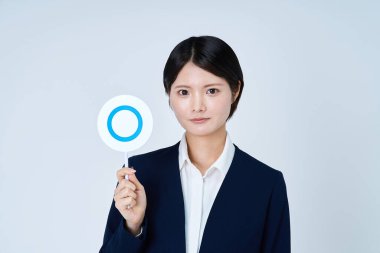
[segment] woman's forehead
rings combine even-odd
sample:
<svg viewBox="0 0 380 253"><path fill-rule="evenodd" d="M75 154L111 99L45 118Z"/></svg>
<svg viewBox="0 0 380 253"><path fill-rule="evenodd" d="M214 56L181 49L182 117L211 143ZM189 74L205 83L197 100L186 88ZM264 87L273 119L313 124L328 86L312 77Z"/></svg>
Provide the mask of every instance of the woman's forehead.
<svg viewBox="0 0 380 253"><path fill-rule="evenodd" d="M228 83L222 78L217 76L212 73L205 70L199 67L194 64L189 62L184 66L178 74L176 79L173 84L173 87L182 87L189 88L194 87L192 88L199 87L206 88L210 86L217 85L222 86Z"/></svg>

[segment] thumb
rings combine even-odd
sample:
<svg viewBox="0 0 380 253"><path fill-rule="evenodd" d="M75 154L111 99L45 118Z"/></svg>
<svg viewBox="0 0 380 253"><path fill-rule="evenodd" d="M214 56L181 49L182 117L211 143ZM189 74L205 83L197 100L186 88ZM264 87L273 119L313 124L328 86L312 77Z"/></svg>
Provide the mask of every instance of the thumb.
<svg viewBox="0 0 380 253"><path fill-rule="evenodd" d="M131 168L126 168L124 167L119 170L118 170L116 174L117 174L118 181L119 183L123 180L125 180L125 177L127 174L129 178L130 176L130 175L135 173L135 170Z"/></svg>
<svg viewBox="0 0 380 253"><path fill-rule="evenodd" d="M143 186L137 178L135 174L133 173L134 174L130 174L128 180L135 184L137 190L143 190L144 188Z"/></svg>

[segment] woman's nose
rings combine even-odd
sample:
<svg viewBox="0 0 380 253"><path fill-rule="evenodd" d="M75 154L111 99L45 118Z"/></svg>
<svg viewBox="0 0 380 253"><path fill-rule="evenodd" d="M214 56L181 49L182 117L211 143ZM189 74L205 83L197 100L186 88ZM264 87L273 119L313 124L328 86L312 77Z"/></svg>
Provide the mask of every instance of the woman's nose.
<svg viewBox="0 0 380 253"><path fill-rule="evenodd" d="M205 103L204 105L204 100L202 95L195 95L193 98L193 111L197 112L204 111L206 110Z"/></svg>

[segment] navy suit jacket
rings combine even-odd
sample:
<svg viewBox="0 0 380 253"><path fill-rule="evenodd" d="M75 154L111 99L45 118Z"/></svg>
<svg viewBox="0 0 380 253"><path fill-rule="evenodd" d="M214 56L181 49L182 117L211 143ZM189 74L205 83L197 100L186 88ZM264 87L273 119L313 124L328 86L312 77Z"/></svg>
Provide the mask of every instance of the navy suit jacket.
<svg viewBox="0 0 380 253"><path fill-rule="evenodd" d="M287 194L284 178L282 173L257 160L240 149L234 143L235 151L232 163L216 197L210 212L204 231L199 253L249 253L290 253L290 221ZM129 159L129 166L136 169L136 176L143 185L147 196L147 207L143 224L143 232L141 236L136 238L127 231L124 225L124 219L116 208L113 200L106 225L101 253L138 253L186 253L184 201L182 191L178 158L179 142L172 146L144 154L134 156Z"/></svg>

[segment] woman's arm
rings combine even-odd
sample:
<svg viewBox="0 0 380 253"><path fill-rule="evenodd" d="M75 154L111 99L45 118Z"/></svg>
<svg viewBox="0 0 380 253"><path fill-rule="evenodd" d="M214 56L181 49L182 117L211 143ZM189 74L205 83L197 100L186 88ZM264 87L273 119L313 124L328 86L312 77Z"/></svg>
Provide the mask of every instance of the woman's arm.
<svg viewBox="0 0 380 253"><path fill-rule="evenodd" d="M268 208L264 232L262 245L261 250L262 253L290 253L291 251L290 222L289 209L286 186L282 172L279 172L275 183L272 192L270 202Z"/></svg>
<svg viewBox="0 0 380 253"><path fill-rule="evenodd" d="M145 216L146 202L146 198L145 189L134 174L135 170L124 167L117 172L118 183L116 187L114 197L108 217L107 223L103 240L103 244L100 250L101 253L111 252L115 253L120 252L126 252L130 253L139 252L142 247L145 240L147 228L147 224ZM125 176L127 173L129 177L129 180L125 180ZM139 234L141 228L143 228L141 234Z"/></svg>
<svg viewBox="0 0 380 253"><path fill-rule="evenodd" d="M130 233L127 229L125 225L125 220L115 206L115 201L113 201L110 210L108 217L105 231L103 240L103 244L99 252L100 253L106 253L110 252L114 253L121 252L126 252L130 253L139 252L144 242L146 236L147 226L147 222L145 218L144 219L142 226L143 229L142 234L136 237Z"/></svg>

